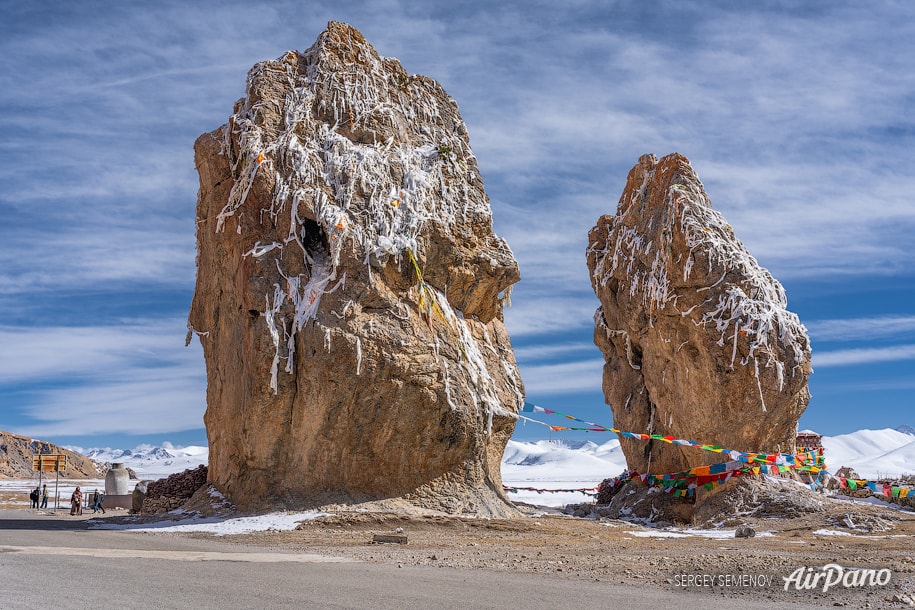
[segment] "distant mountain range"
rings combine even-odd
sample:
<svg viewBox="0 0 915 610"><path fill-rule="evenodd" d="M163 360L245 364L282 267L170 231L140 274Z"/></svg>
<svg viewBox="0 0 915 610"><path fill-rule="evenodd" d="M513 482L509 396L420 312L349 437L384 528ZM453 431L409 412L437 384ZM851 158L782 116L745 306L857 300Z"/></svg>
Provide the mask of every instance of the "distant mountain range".
<svg viewBox="0 0 915 610"><path fill-rule="evenodd" d="M502 462L502 477L507 484L546 482L568 485L594 483L622 472L627 466L617 438L612 438L601 444L588 441L539 441L533 442L509 441ZM906 425L895 429L863 430L843 435L822 437L827 463L831 473L844 466L850 466L863 478L875 478L915 473L915 429ZM167 442L160 446L142 445L130 450L103 448L83 449L77 446L68 448L103 466L102 473L111 463L119 462L134 470L141 479L154 480L208 463L208 448L201 446L177 447ZM29 479L31 472L18 475Z"/></svg>
<svg viewBox="0 0 915 610"><path fill-rule="evenodd" d="M561 481L582 480L597 477L601 471L607 473L597 480L620 473L625 469L626 463L617 438L600 445L590 442L569 444L562 441L509 442L503 457L502 469L503 479L512 481L526 479ZM852 467L860 477L872 479L915 473L915 431L909 426L901 426L897 429L861 430L849 434L822 437L827 465L832 473L844 466Z"/></svg>
<svg viewBox="0 0 915 610"><path fill-rule="evenodd" d="M83 449L79 447L70 447L75 451L97 462L107 465L114 463L123 463L126 467L134 470L140 479L156 480L187 469L192 469L208 462L208 448L199 446L176 447L166 441L161 446L141 445L131 450L104 448Z"/></svg>
<svg viewBox="0 0 915 610"><path fill-rule="evenodd" d="M507 481L598 481L624 471L626 463L618 439L613 438L601 444L588 441L542 441L531 442L509 441L502 462L503 479ZM844 466L852 466L861 477L874 478L884 475L915 473L915 431L909 426L901 426L897 429L861 430L853 433L823 438L827 463L833 472ZM159 478L207 462L207 448L194 446L180 448L167 443L159 447L144 445L131 450L93 449L85 451L75 449L98 462L122 462L136 471L141 478Z"/></svg>

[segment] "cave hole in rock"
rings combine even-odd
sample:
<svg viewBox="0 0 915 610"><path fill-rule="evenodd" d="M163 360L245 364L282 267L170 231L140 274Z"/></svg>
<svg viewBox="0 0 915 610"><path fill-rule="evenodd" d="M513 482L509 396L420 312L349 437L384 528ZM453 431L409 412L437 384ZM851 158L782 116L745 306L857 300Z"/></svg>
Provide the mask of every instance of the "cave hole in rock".
<svg viewBox="0 0 915 610"><path fill-rule="evenodd" d="M329 250L327 236L322 227L316 221L309 219L303 219L301 226L301 235L302 245L312 258L319 257L325 257L329 255Z"/></svg>

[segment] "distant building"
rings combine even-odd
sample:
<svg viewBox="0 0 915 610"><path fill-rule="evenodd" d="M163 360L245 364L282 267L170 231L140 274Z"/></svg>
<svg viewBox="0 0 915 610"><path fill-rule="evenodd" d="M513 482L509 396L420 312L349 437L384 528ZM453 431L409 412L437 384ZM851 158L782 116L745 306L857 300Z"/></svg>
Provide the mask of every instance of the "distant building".
<svg viewBox="0 0 915 610"><path fill-rule="evenodd" d="M811 430L802 430L797 433L796 440L796 445L799 449L803 447L807 449L821 449L823 448L821 435Z"/></svg>

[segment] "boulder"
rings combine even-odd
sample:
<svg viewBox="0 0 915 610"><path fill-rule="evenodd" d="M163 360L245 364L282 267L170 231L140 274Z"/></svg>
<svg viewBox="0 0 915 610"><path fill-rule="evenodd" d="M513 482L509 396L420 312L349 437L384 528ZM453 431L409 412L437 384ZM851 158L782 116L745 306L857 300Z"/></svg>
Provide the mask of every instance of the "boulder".
<svg viewBox="0 0 915 610"><path fill-rule="evenodd" d="M396 59L381 57L354 27L332 21L310 49L259 63L249 71L245 97L238 101L226 125L197 139L195 160L200 179L197 213L198 272L188 326L202 342L208 375L206 423L210 451L209 480L242 510L268 506L298 508L325 503L401 498L415 506L448 512L499 516L514 512L501 487L500 460L523 400L523 389L501 310L520 274L508 245L493 233L490 205L457 105L435 80L407 73Z"/></svg>
<svg viewBox="0 0 915 610"><path fill-rule="evenodd" d="M755 537L756 533L755 529L748 525L739 525L735 530L735 538L748 538Z"/></svg>
<svg viewBox="0 0 915 610"><path fill-rule="evenodd" d="M723 216L713 208L701 182L684 156L673 153L659 160L653 155L642 156L630 172L615 215L602 216L589 234L587 262L594 290L601 304L595 315L595 342L604 354L603 392L612 410L615 428L634 432L666 435L741 451L769 453L795 451L796 425L809 400L810 348L806 330L796 315L788 311L784 288L747 251ZM620 442L630 470L655 474L681 472L693 467L727 460L727 456L660 441L645 441L623 438Z"/></svg>
<svg viewBox="0 0 915 610"><path fill-rule="evenodd" d="M147 494L147 486L149 481L142 480L137 483L132 493L131 500L131 507L130 512L133 514L138 514L142 512L143 504Z"/></svg>

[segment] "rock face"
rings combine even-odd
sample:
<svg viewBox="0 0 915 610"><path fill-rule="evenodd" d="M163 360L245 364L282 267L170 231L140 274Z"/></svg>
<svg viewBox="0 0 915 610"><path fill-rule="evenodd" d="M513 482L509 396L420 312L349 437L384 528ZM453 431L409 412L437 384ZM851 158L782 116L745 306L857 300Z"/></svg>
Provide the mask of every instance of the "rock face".
<svg viewBox="0 0 915 610"><path fill-rule="evenodd" d="M38 440L4 431L0 431L0 479L6 478L13 479L39 479L38 472L33 470L33 457L39 454L63 454L67 456L67 469L60 473L61 478L99 478L104 471L99 464L84 456L49 442ZM57 472L44 472L44 478L53 480L57 476Z"/></svg>
<svg viewBox="0 0 915 610"><path fill-rule="evenodd" d="M615 216L602 216L590 233L587 257L593 288L601 304L595 315L595 342L604 354L603 390L617 428L636 432L662 434L749 452L794 452L796 424L809 399L810 348L806 330L795 315L787 311L784 288L748 253L722 215L713 209L702 185L685 157L673 153L659 160L646 154L630 172ZM657 441L647 442L623 438L621 443L629 468L642 473L665 474L727 460L719 454Z"/></svg>
<svg viewBox="0 0 915 610"><path fill-rule="evenodd" d="M489 203L456 103L430 78L409 75L395 59L380 57L355 28L333 21L309 50L256 64L249 73L246 91L226 125L197 139L195 148L200 187L197 208L198 274L188 325L203 344L208 376L206 423L210 449L209 480L242 510L265 505L299 507L322 503L404 498L413 505L444 511L499 515L513 511L501 488L500 460L523 399L523 388L502 317L503 302L521 275L508 245L493 233Z"/></svg>

